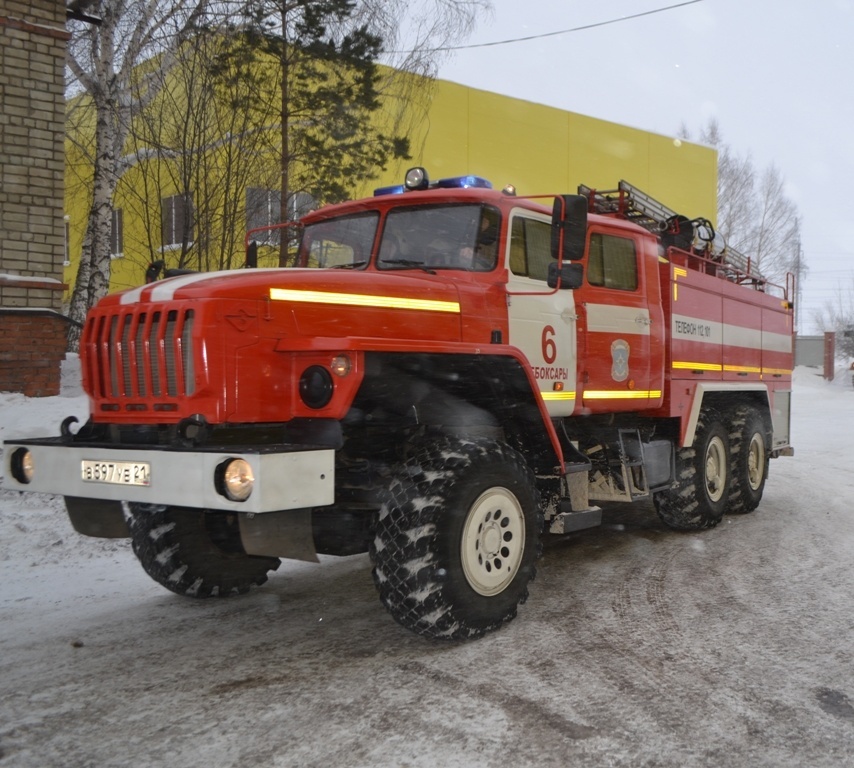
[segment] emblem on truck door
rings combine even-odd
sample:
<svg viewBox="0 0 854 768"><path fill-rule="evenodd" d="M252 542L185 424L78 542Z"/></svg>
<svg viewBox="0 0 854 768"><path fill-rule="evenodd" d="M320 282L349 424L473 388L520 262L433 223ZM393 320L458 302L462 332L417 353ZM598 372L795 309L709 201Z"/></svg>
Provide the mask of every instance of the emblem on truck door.
<svg viewBox="0 0 854 768"><path fill-rule="evenodd" d="M611 344L612 364L611 376L614 380L619 382L624 381L628 378L629 369L628 362L630 350L629 344L624 339L617 339Z"/></svg>

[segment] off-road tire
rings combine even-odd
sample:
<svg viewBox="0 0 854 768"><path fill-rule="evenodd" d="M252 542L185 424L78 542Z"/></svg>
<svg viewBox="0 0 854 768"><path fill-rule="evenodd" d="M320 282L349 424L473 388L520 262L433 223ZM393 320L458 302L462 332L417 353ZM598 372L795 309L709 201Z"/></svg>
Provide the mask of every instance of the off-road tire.
<svg viewBox="0 0 854 768"><path fill-rule="evenodd" d="M745 404L735 409L729 423L730 433L731 471L732 477L727 512L746 513L753 511L760 504L769 468L768 435L762 416L753 408Z"/></svg>
<svg viewBox="0 0 854 768"><path fill-rule="evenodd" d="M384 605L399 624L425 637L456 640L479 637L506 624L516 616L518 605L527 599L529 582L535 577L535 563L541 551L542 516L535 478L521 455L506 444L488 439L463 439L443 435L432 442L416 445L409 459L395 469L393 480L382 495L374 539L370 548L374 580Z"/></svg>
<svg viewBox="0 0 854 768"><path fill-rule="evenodd" d="M719 523L725 513L729 498L730 476L729 436L716 412L704 409L699 418L692 447L678 449L675 461L675 480L671 487L654 494L654 504L659 516L666 525L677 530L697 530L714 527Z"/></svg>
<svg viewBox="0 0 854 768"><path fill-rule="evenodd" d="M128 504L127 520L131 535L133 550L148 575L158 583L177 594L201 598L214 596L225 597L247 593L252 586L266 583L268 572L276 570L281 562L278 558L247 555L240 544L235 515L196 509L160 505Z"/></svg>

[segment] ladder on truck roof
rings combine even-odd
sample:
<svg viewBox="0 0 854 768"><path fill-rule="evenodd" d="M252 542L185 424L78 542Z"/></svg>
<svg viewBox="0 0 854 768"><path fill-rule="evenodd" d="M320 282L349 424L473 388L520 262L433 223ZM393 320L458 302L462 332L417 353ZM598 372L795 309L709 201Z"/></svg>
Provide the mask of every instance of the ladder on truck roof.
<svg viewBox="0 0 854 768"><path fill-rule="evenodd" d="M675 222L683 222L692 226L691 240L703 243L702 249L706 250L723 266L733 268L738 275L763 282L764 278L757 271L751 271L751 263L749 257L724 244L723 248L712 254L715 231L711 223L705 219L687 219L628 182L621 180L615 190L599 190L583 185L579 185L578 194L588 198L590 211L595 213L616 215L631 221L650 231L660 235L670 230ZM704 228L705 234L698 231ZM690 250L692 246L688 245L686 250Z"/></svg>

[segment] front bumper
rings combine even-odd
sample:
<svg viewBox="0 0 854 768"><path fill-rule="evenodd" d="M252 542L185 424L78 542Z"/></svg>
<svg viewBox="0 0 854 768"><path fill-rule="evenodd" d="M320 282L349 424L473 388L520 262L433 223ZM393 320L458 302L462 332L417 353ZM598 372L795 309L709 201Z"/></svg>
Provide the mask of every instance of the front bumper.
<svg viewBox="0 0 854 768"><path fill-rule="evenodd" d="M322 447L308 448L303 445L275 445L252 448L244 446L209 446L188 448L136 445L115 445L72 443L66 437L4 441L4 471L3 487L10 490L47 493L83 498L181 506L250 513L263 513L328 505L334 503L334 450ZM144 462L150 466L149 484L145 486L100 482L83 479L83 461L114 462ZM232 501L218 491L215 479L218 467L225 461L241 457L251 465L256 480L251 495L244 501ZM34 472L31 482L23 483L13 476L11 464L13 455L21 447L27 448L33 456Z"/></svg>

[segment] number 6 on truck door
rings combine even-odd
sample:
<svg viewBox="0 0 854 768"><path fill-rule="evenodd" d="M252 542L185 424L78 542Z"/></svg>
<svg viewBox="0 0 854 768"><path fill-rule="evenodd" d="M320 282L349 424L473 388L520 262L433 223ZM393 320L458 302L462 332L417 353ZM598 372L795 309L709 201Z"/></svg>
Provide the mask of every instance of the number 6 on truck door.
<svg viewBox="0 0 854 768"><path fill-rule="evenodd" d="M576 394L576 312L573 290L550 290L546 284L549 263L552 261L550 246L551 231L550 220L545 217L534 217L530 211L523 213L517 210L512 213L510 230L508 287L510 343L525 352L549 413L553 416L568 416L574 411Z"/></svg>

